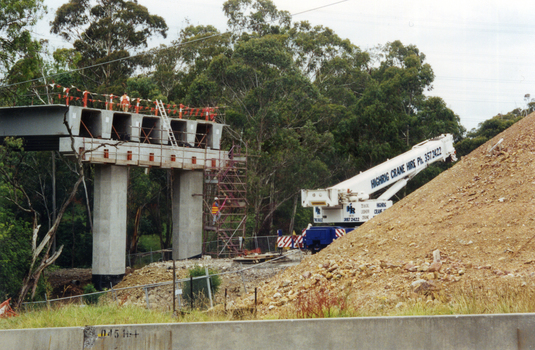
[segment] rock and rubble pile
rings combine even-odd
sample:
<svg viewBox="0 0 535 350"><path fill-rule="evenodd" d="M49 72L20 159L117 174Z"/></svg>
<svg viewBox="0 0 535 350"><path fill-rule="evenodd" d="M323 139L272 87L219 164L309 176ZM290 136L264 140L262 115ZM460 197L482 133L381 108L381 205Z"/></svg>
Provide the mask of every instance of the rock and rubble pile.
<svg viewBox="0 0 535 350"><path fill-rule="evenodd" d="M535 268L535 114L531 114L474 151L429 183L397 203L393 207L351 233L337 240L316 255L309 256L298 265L282 272L260 288L260 314L278 313L291 308L301 296L323 290L341 296L357 307L377 308L394 307L411 298L428 298L430 302L438 302L430 291L442 291L445 295L456 292L454 287L462 284L495 287L505 283L518 286L533 285ZM251 295L242 298L239 302L245 306L251 304Z"/></svg>
<svg viewBox="0 0 535 350"><path fill-rule="evenodd" d="M232 259L193 259L176 261L177 280L187 278L189 269L196 265L205 266L209 269L221 273L221 284L218 292L214 297L214 305L225 305L225 289L227 293L226 303L228 307L232 307L236 299L245 295L245 291L254 291L255 287L262 285L264 281L272 277L286 267L288 263L278 263L248 266L235 263ZM115 289L168 282L173 281L173 261L165 261L150 264L129 274L118 284L114 287ZM149 304L151 309L172 310L172 284L148 289ZM142 307L147 306L145 290L141 288L133 288L117 292L117 300L122 305L136 305ZM108 296L109 300L113 300L115 296Z"/></svg>

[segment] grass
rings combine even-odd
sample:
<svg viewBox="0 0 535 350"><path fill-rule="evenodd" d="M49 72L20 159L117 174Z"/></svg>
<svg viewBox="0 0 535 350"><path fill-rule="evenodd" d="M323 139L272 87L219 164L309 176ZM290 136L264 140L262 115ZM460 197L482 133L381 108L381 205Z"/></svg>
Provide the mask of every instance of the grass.
<svg viewBox="0 0 535 350"><path fill-rule="evenodd" d="M505 284L491 287L481 284L466 284L460 286L456 291L448 296L446 293L438 293L427 298L412 300L407 301L404 305L396 310L392 311L392 315L400 316L411 315L439 315L462 314L489 314L512 313L530 313L535 312L535 288L532 286L522 286Z"/></svg>
<svg viewBox="0 0 535 350"><path fill-rule="evenodd" d="M17 317L13 317L8 319L0 320L0 329L42 328L55 327L72 327L89 325L112 324L162 323L175 322L171 315L155 311L148 310L136 307L119 307L115 305L90 306L84 305L71 305L73 304L49 310L45 309L37 311L24 312Z"/></svg>
<svg viewBox="0 0 535 350"><path fill-rule="evenodd" d="M252 314L222 313L222 305L217 305L221 312L208 312L196 310L174 317L168 312L149 310L135 306L119 306L115 303L106 304L102 302L97 305L67 305L54 308L23 312L20 316L7 319L0 319L0 329L40 328L55 327L70 327L90 325L195 322L210 322L236 320L309 318L330 317L413 316L479 314L516 313L535 312L535 286L502 285L489 288L484 285L465 284L460 286L455 290L434 292L427 295L413 295L412 297L389 302L385 301L378 306L358 305L352 304L347 296L343 298L332 295L325 290L321 290L305 295L291 307L280 308L279 314L272 314L262 317L256 317Z"/></svg>
<svg viewBox="0 0 535 350"><path fill-rule="evenodd" d="M205 322L226 321L231 319L232 315L227 316L223 313L209 313L198 310L184 313L175 317L169 312L163 312L156 310L149 310L135 306L118 306L114 303L100 305L86 305L72 304L55 307L50 309L44 308L37 310L22 312L19 316L6 319L0 319L0 329L48 328L53 327L82 327L88 325L134 324L163 323L190 322Z"/></svg>
<svg viewBox="0 0 535 350"><path fill-rule="evenodd" d="M358 305L345 298L330 295L321 288L301 296L292 307L280 311L279 318L357 317L398 316L462 315L475 314L529 313L535 312L535 286L524 286L504 284L488 287L483 284L471 284L458 285L455 290L434 292L423 295L414 294L410 297L388 302L387 301L362 304Z"/></svg>

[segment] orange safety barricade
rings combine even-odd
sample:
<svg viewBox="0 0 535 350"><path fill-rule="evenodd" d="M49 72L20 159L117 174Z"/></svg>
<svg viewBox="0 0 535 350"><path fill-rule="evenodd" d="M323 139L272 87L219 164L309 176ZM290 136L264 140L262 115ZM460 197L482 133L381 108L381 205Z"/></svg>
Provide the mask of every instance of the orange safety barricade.
<svg viewBox="0 0 535 350"><path fill-rule="evenodd" d="M258 248L251 250L246 250L245 248L244 253L244 255L248 255L257 254L261 254L261 249L259 248Z"/></svg>
<svg viewBox="0 0 535 350"><path fill-rule="evenodd" d="M113 110L113 100L114 96L112 93L110 96L110 101L108 105L109 106L109 110Z"/></svg>
<svg viewBox="0 0 535 350"><path fill-rule="evenodd" d="M0 318L6 318L11 317L18 316L18 314L12 310L9 303L11 299L11 298L0 304Z"/></svg>
<svg viewBox="0 0 535 350"><path fill-rule="evenodd" d="M69 94L70 88L64 88L64 92L67 94L65 96L66 100L66 105L69 106Z"/></svg>
<svg viewBox="0 0 535 350"><path fill-rule="evenodd" d="M88 97L89 92L87 91L83 91L83 107L87 107Z"/></svg>

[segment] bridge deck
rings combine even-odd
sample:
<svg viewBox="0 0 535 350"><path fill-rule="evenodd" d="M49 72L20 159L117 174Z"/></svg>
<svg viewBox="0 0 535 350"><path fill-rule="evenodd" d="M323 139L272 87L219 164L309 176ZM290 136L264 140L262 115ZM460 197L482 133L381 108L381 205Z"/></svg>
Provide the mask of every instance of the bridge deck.
<svg viewBox="0 0 535 350"><path fill-rule="evenodd" d="M95 163L122 165L153 166L168 168L201 169L206 165L219 166L218 162L228 159L226 152L220 151L220 145L223 125L212 121L170 118L170 130L165 128L163 121L159 116L65 105L46 105L44 106L32 106L0 108L0 141L9 136L25 138L25 150L36 151L53 150L68 154L83 153L85 161ZM169 131L174 134L178 147L173 147L169 139ZM74 137L72 145L66 124L67 122Z"/></svg>

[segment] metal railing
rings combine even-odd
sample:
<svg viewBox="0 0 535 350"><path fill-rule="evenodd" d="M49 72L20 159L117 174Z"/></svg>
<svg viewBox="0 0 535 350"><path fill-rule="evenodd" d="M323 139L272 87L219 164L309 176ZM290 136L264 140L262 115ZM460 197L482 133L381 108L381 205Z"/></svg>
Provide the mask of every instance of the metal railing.
<svg viewBox="0 0 535 350"><path fill-rule="evenodd" d="M92 108L119 111L158 116L160 113L156 100L144 99L138 96L128 96L128 101L123 103L123 96L111 94L104 94L87 91L73 86L62 86L58 84L43 84L32 87L33 94L24 96L31 101L31 105L38 105L57 104L81 106L85 108ZM203 107L192 107L174 103L164 103L162 106L170 117L176 117L180 119L201 119L214 121L215 118L222 115L222 108L213 106Z"/></svg>
<svg viewBox="0 0 535 350"><path fill-rule="evenodd" d="M166 249L154 251L152 249L148 252L145 252L129 254L126 255L126 262L127 266L134 268L140 268L155 262L172 260L172 249Z"/></svg>

